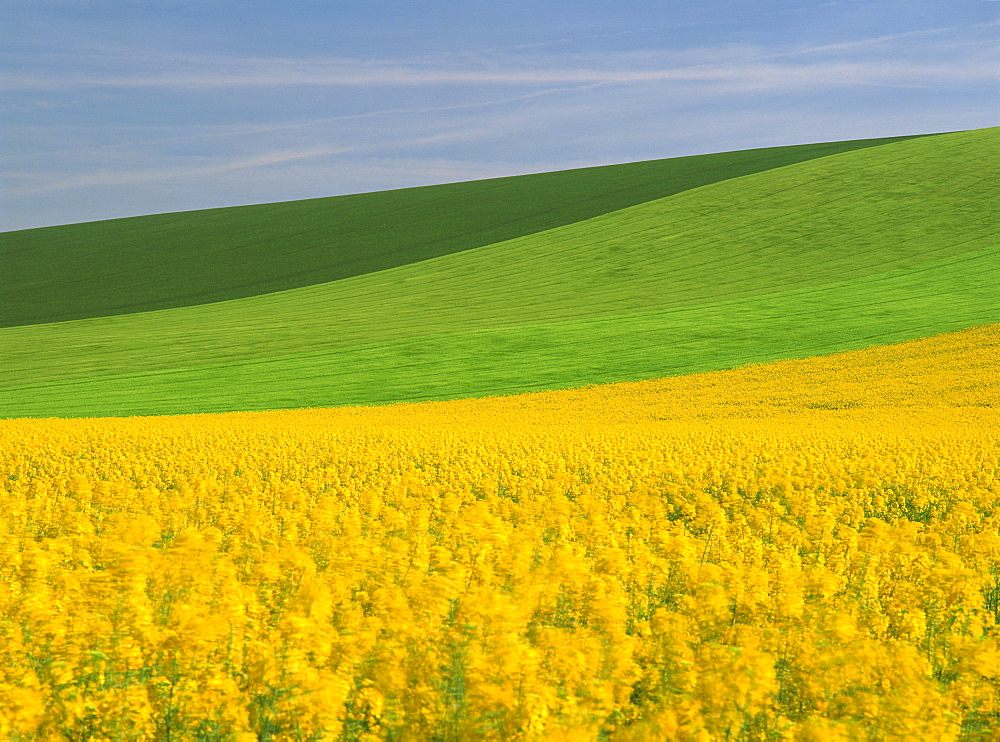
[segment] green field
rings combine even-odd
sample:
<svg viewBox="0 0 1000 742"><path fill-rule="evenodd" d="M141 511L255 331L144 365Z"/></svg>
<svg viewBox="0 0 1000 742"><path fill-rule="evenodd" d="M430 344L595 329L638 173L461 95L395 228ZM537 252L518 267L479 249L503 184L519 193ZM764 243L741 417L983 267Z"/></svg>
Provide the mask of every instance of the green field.
<svg viewBox="0 0 1000 742"><path fill-rule="evenodd" d="M822 149L727 154L709 174L697 173L692 161L671 188L659 181L671 161L618 166L648 173L646 181L610 167L503 179L503 198L482 200L494 181L411 190L408 208L392 209L381 233L375 213L404 191L367 195L388 200L356 215L354 242L323 215L337 199L201 212L8 233L5 245L36 273L33 280L13 280L7 328L0 330L4 373L0 385L0 416L148 414L336 405L463 397L664 376L862 347L1000 321L999 128L848 147L844 143ZM129 223L119 235L126 258L116 268L111 247L99 256L100 234ZM75 261L45 277L42 267L61 243ZM244 264L233 257L252 233L271 234ZM191 230L183 251L167 256L163 249L171 230ZM327 273L307 270L322 257L322 244L336 244ZM141 248L143 219L157 248ZM129 304L153 311L109 316ZM56 315L89 318L28 325ZM307 236L296 242L289 231L298 220ZM262 295L219 301L249 288ZM287 291L268 288L295 279Z"/></svg>
<svg viewBox="0 0 1000 742"><path fill-rule="evenodd" d="M722 153L321 199L149 216L29 230L0 234L0 259L9 282L0 296L0 327L60 321L201 304L302 287L409 264L554 228L707 184L844 151L869 147L906 138L894 138L826 143Z"/></svg>

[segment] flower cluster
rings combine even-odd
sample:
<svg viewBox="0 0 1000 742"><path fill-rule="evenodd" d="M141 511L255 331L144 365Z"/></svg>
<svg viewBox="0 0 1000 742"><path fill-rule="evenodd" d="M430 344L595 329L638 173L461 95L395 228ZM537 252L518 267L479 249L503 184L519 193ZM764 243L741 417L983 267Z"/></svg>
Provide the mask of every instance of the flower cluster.
<svg viewBox="0 0 1000 742"><path fill-rule="evenodd" d="M991 739L1000 720L1000 411L983 406L817 408L814 397L761 414L764 370L688 380L690 393L662 392L665 381L489 400L384 408L97 420L16 420L0 424L0 739L461 740L611 739ZM775 399L809 376L796 366L793 377L769 372ZM734 415L747 388L739 374L755 378L753 415Z"/></svg>

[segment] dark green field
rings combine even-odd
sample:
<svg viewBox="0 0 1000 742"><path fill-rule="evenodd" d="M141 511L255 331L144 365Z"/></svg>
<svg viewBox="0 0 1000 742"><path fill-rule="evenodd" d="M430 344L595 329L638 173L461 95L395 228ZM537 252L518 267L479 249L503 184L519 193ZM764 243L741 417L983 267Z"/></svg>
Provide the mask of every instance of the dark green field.
<svg viewBox="0 0 1000 742"><path fill-rule="evenodd" d="M5 297L8 327L0 331L5 374L0 382L0 416L149 414L377 403L474 396L672 375L869 346L1000 321L1000 166L1000 128L885 142L760 151L618 166L353 197L140 218L5 234L4 243L26 266ZM50 317L88 317L39 325ZM62 248L73 260L53 260ZM102 316L165 306L176 308Z"/></svg>

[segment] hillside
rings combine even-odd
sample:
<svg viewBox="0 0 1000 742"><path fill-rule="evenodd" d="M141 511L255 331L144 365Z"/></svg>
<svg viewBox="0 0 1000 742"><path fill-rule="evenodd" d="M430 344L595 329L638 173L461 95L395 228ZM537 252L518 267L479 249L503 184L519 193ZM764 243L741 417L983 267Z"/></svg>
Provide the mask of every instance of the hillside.
<svg viewBox="0 0 1000 742"><path fill-rule="evenodd" d="M994 154L1000 144L1000 128L914 139L825 157L707 185L547 231L370 274L257 297L147 313L5 329L0 332L8 367L0 391L0 416L140 414L375 403L482 395L677 375L893 342L1000 321L1000 258L995 215L1000 212L1000 179Z"/></svg>
<svg viewBox="0 0 1000 742"><path fill-rule="evenodd" d="M400 266L554 228L707 184L823 156L906 139L907 137L814 144L730 152L320 199L157 215L0 233L0 263L4 264L5 289L0 295L0 327L42 323L170 308L240 298L321 283Z"/></svg>

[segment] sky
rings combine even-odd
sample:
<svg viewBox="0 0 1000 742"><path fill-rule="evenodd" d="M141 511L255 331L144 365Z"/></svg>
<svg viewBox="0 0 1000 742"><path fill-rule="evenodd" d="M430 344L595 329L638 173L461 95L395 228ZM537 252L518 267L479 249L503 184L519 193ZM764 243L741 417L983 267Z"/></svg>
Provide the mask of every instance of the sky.
<svg viewBox="0 0 1000 742"><path fill-rule="evenodd" d="M776 145L971 129L1000 125L1000 3L995 0L697 0L393 0L0 0L0 231L145 214L288 200Z"/></svg>

